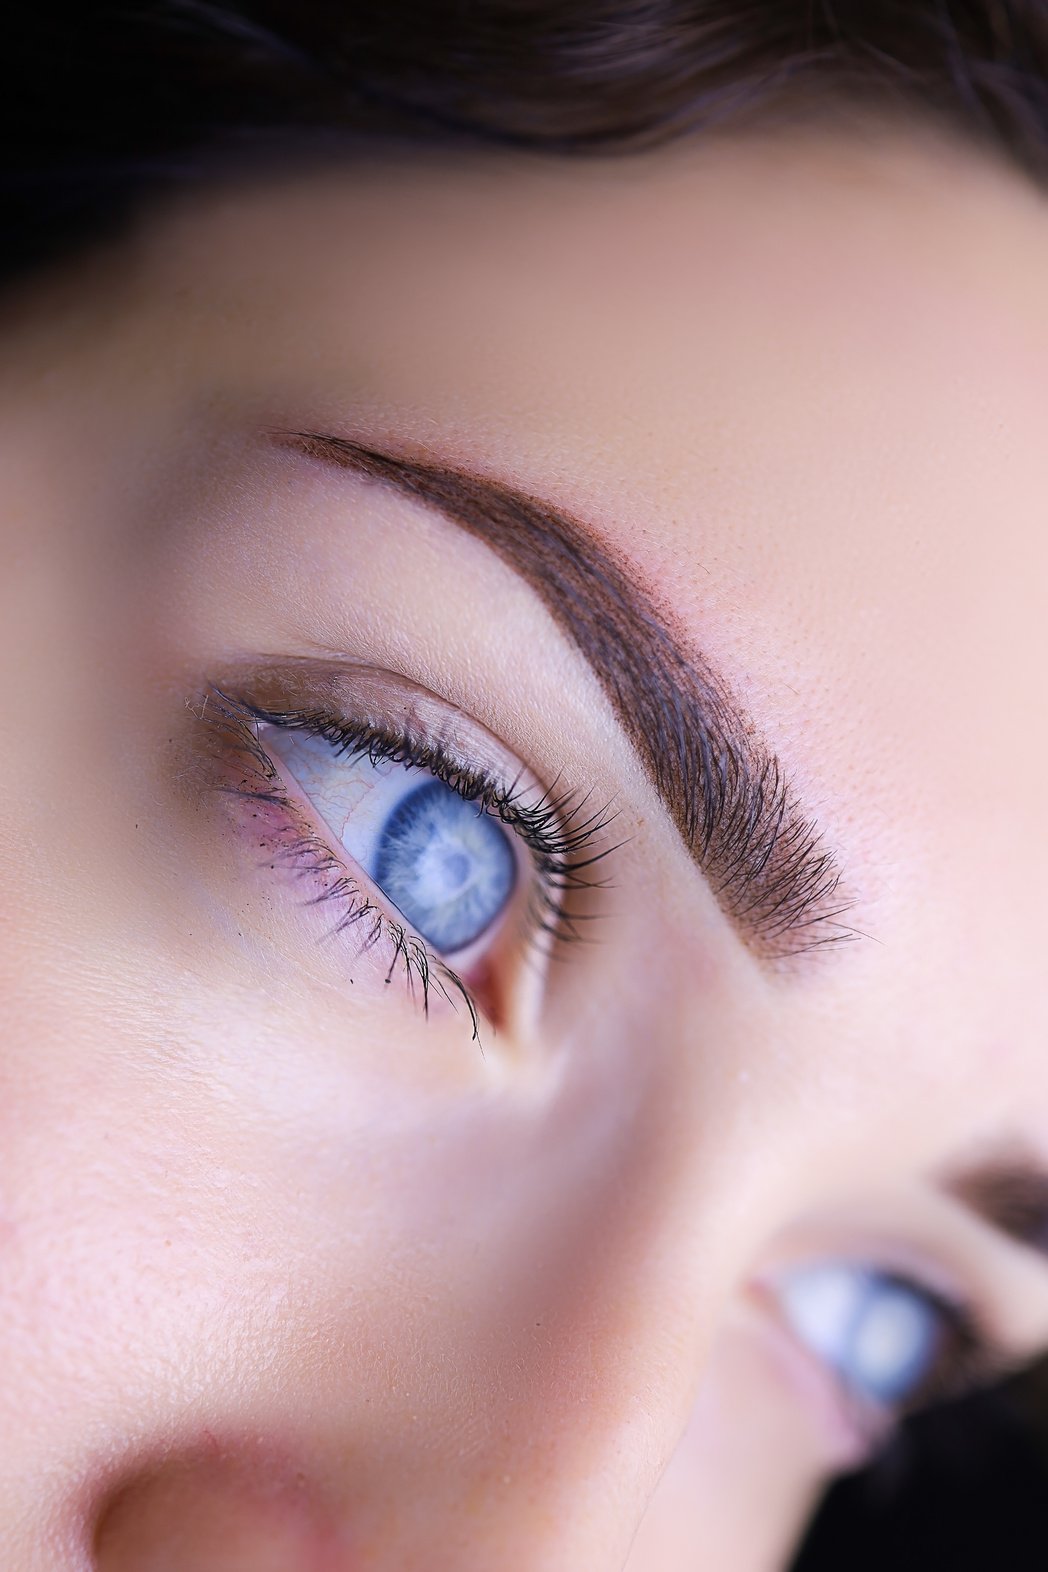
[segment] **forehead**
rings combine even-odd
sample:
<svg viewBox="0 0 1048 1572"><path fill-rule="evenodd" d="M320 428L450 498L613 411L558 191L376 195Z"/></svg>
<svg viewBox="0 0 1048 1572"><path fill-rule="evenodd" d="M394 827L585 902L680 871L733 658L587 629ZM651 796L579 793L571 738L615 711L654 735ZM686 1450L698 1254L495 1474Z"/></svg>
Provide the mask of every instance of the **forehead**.
<svg viewBox="0 0 1048 1572"><path fill-rule="evenodd" d="M1018 174L963 146L923 132L869 127L834 141L817 132L681 146L655 155L596 161L402 158L227 196L171 215L144 241L137 297L152 326L142 342L176 342L179 371L218 394L322 430L357 430L478 467L574 510L623 550L689 636L734 673L744 699L845 843L875 938L890 935L896 971L917 963L951 991L960 1031L977 1004L988 1041L1041 1038L1030 1026L1046 931L1038 893L1048 868L1041 814L1029 785L1048 765L1039 719L1045 655L1048 464L1048 204Z"/></svg>
<svg viewBox="0 0 1048 1572"><path fill-rule="evenodd" d="M180 365L237 396L300 400L339 428L361 421L471 461L577 506L667 585L684 613L707 620L703 639L727 637L732 627L782 660L817 619L827 638L928 660L946 673L975 602L980 626L1000 598L1011 608L1009 638L968 665L966 710L976 689L1002 704L1017 681L1015 637L1038 619L1048 397L1048 202L1013 171L925 133L874 129L838 142L812 132L775 144L758 139L677 147L656 155L589 162L486 157L452 164L418 159L337 172L191 208L154 232L140 289L159 331L178 336Z"/></svg>

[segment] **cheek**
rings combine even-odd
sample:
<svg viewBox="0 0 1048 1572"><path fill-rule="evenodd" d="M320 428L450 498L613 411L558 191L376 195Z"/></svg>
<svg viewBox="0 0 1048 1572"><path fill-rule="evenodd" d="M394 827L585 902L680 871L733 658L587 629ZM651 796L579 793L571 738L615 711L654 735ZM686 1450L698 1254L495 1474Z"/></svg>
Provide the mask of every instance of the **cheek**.
<svg viewBox="0 0 1048 1572"><path fill-rule="evenodd" d="M702 1566L765 1568L782 1565L783 1547L795 1541L830 1468L857 1467L862 1455L857 1439L830 1400L825 1385L768 1320L742 1306L720 1331L684 1434L661 1477L640 1526L625 1572L657 1572L693 1564L697 1544L702 1546Z"/></svg>
<svg viewBox="0 0 1048 1572"><path fill-rule="evenodd" d="M48 1396L38 1437L23 1426L23 1461L37 1475L83 1478L86 1521L100 1520L99 1572L157 1572L351 1569L357 1544L390 1543L394 1523L424 1543L432 1521L461 1516L463 1492L486 1494L491 1473L517 1478L529 1445L570 1431L574 1447L605 1427L608 1242L601 1232L607 1201L593 1173L605 1170L614 1133L604 1120L586 1129L588 1097L551 1118L549 1099L536 1091L529 1111L485 1088L444 1104L344 1075L337 1113L330 1095L275 1112L192 1073L195 1036L182 1021L171 1063L129 1075L130 1041L70 1090L64 1151L51 1144L36 1195L24 1190L11 1301L33 1309L32 1336L4 1337L25 1378L33 1372ZM259 1064L269 1040L259 1022L217 1018L212 997L208 1047L214 1056L253 1039ZM385 1033L384 1053L409 1056L424 1051L423 1028L400 1039ZM60 1106L53 1096L32 1109L38 1128L54 1130ZM400 1487L410 1477L417 1500L415 1524Z"/></svg>

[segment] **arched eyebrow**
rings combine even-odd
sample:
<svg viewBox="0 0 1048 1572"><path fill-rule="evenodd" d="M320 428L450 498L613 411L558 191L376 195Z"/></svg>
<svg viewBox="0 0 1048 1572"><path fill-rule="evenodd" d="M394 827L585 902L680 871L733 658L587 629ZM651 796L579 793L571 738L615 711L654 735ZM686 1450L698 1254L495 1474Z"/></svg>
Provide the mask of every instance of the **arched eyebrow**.
<svg viewBox="0 0 1048 1572"><path fill-rule="evenodd" d="M858 936L843 923L840 861L796 796L787 773L718 673L673 630L631 567L602 543L594 530L552 503L481 474L436 461L385 452L343 436L284 431L273 437L309 456L386 485L431 508L488 545L534 589L562 631L588 661L670 815L691 858L702 869L721 908L746 944L763 959L781 959Z"/></svg>
<svg viewBox="0 0 1048 1572"><path fill-rule="evenodd" d="M956 1167L942 1178L940 1187L947 1195L1011 1240L1048 1258L1048 1169L1037 1159L1018 1149Z"/></svg>

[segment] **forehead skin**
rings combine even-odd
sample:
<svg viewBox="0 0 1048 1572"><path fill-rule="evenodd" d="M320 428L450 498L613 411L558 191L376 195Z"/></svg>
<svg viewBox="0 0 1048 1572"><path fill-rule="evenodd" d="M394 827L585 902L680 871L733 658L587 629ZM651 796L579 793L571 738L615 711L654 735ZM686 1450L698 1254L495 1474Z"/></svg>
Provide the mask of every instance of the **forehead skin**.
<svg viewBox="0 0 1048 1572"><path fill-rule="evenodd" d="M79 1372L69 1432L26 1427L19 1475L97 1480L234 1421L281 1442L309 1430L325 1489L352 1455L360 1515L402 1569L435 1523L454 1522L458 1570L619 1566L642 1509L680 1435L736 1287L798 1221L851 1195L884 1203L875 1230L920 1229L929 1175L970 1149L1014 1139L1048 1152L1043 706L1048 592L1048 208L1017 174L927 132L876 129L723 142L604 162L412 159L217 194L155 217L135 239L30 297L0 388L9 448L19 588L3 618L12 683L4 729L23 740L8 783L24 817L0 832L19 915L10 964L12 1215L31 1217L14 1282L42 1282L50 1366ZM193 855L149 824L165 790L124 734L133 715L157 760L199 648L300 653L270 605L281 596L330 625L333 563L362 620L396 577L402 648L434 618L437 650L487 725L503 710L545 765L554 762L556 689L581 694L577 724L598 776L639 792L620 938L588 959L593 997L572 1002L569 1067L536 1082L494 1056L465 1068L434 1028L424 1063L401 1016L386 1033L399 1053L332 1068L357 1026L326 974L317 994L266 995L228 901ZM245 433L280 425L345 434L474 467L571 510L631 561L670 621L722 668L840 852L857 941L771 978L719 928L572 653L536 654L534 715L514 714L518 649L478 645L489 591L512 626L530 626L527 593L450 532L434 537L461 572L462 602L422 571L429 546L399 503L371 499L375 567L340 556L347 515L365 504L342 477L238 468ZM790 1440L778 1441L762 1486L779 1557L818 1469L790 1474ZM83 788L40 738L39 692L62 694ZM61 1273L64 1213L41 1200L70 1150L85 1154ZM31 1525L66 1508L14 1484L8 1521ZM733 1519L718 1565L770 1566L769 1545L744 1543ZM198 887L215 897L217 940L185 921ZM421 1470L413 1527L394 1486L405 1459ZM1048 1302L1042 1283L1035 1326L1013 1294L1020 1336L1043 1341ZM456 1467L430 1473L414 1424ZM26 1343L27 1286L3 1336ZM37 1572L27 1525L8 1562ZM85 1361L79 1303L99 1305ZM990 1276L1014 1267L963 1243ZM295 1424L263 1417L274 1390ZM76 893L58 909L46 895L62 878ZM930 1239L954 1226L928 1211Z"/></svg>

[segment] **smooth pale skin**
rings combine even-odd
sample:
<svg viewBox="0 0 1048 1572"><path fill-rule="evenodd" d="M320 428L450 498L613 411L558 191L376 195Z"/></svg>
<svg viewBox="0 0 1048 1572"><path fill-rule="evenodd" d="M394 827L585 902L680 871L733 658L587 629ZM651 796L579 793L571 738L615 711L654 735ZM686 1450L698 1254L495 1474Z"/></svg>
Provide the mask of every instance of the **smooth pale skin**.
<svg viewBox="0 0 1048 1572"><path fill-rule="evenodd" d="M782 1566L823 1481L854 1453L834 1384L761 1306L751 1285L776 1265L847 1255L974 1298L1015 1358L1048 1344L1048 1269L932 1188L942 1168L1011 1142L1048 1154L1043 680L1048 660L1048 208L1012 169L937 132L874 124L686 145L643 157L584 163L486 155L443 161L417 155L193 197L9 302L0 390L4 491L0 626L4 752L0 1071L0 1559L7 1572L83 1572L97 1531L100 1571L461 1572L765 1572ZM568 951L533 1012L477 1047L450 1009L422 1015L352 944L324 943L295 883L263 866L217 794L202 788L196 703L209 676L261 654L340 657L403 672L475 718L542 779L561 777L616 805L623 837L596 942ZM622 552L698 649L721 665L841 854L857 942L774 970L745 948L684 853L593 676L526 586L486 547L425 509L269 443L271 426L341 431L402 452L444 457L556 500Z"/></svg>

